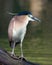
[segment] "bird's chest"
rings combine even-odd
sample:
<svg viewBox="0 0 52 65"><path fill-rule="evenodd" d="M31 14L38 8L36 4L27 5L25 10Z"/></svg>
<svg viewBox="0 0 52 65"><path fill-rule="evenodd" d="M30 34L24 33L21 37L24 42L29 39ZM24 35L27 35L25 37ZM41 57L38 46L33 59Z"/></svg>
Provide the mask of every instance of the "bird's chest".
<svg viewBox="0 0 52 65"><path fill-rule="evenodd" d="M14 20L13 27L13 34L12 35L14 39L20 38L24 37L24 36L26 32L26 24L28 23L25 23L21 22L23 23L15 22Z"/></svg>
<svg viewBox="0 0 52 65"><path fill-rule="evenodd" d="M21 38L21 37L26 31L26 27L21 27L23 26L19 27L14 27L13 30L13 38Z"/></svg>

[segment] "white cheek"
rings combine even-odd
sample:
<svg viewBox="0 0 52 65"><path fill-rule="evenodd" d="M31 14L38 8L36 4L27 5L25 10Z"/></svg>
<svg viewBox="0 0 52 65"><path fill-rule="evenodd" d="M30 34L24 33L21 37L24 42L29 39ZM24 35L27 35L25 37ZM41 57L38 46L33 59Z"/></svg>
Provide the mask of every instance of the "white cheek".
<svg viewBox="0 0 52 65"><path fill-rule="evenodd" d="M29 17L29 21L35 21L35 20Z"/></svg>

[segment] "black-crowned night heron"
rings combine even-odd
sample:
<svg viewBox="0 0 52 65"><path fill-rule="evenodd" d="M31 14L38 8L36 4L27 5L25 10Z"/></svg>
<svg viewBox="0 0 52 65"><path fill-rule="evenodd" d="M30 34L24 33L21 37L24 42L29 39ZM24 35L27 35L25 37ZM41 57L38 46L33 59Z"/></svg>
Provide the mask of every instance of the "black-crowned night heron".
<svg viewBox="0 0 52 65"><path fill-rule="evenodd" d="M23 57L23 56L22 43L25 35L27 26L30 20L31 21L35 21L39 22L41 21L37 18L32 16L31 12L26 11L22 11L24 12L21 12L17 14L11 19L8 29L8 36L11 48L12 48L12 50L11 54L13 55L14 53L14 49L17 44L20 44L21 52L21 57Z"/></svg>

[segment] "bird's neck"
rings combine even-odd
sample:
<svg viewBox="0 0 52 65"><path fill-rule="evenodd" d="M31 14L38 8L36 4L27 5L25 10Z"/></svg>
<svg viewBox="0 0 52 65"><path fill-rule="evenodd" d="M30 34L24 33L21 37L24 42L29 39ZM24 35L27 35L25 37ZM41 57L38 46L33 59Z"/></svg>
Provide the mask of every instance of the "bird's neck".
<svg viewBox="0 0 52 65"><path fill-rule="evenodd" d="M18 20L20 21L18 22L25 26L27 26L29 22L29 20L27 14L26 16L22 15L24 16L20 16Z"/></svg>

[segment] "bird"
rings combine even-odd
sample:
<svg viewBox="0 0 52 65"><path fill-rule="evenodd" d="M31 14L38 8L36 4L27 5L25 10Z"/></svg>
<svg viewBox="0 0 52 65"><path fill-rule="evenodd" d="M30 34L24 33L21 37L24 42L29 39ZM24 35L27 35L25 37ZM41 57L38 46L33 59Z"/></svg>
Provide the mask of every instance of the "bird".
<svg viewBox="0 0 52 65"><path fill-rule="evenodd" d="M11 55L14 55L15 54L14 50L15 52L15 47L18 45L16 44L20 44L20 47L21 51L20 51L21 53L21 57L24 57L23 52L22 45L26 32L28 23L31 21L41 22L40 21L37 17L34 17L31 12L27 11L22 11L20 12L15 14L10 21L8 28L8 38L11 49L12 47Z"/></svg>

